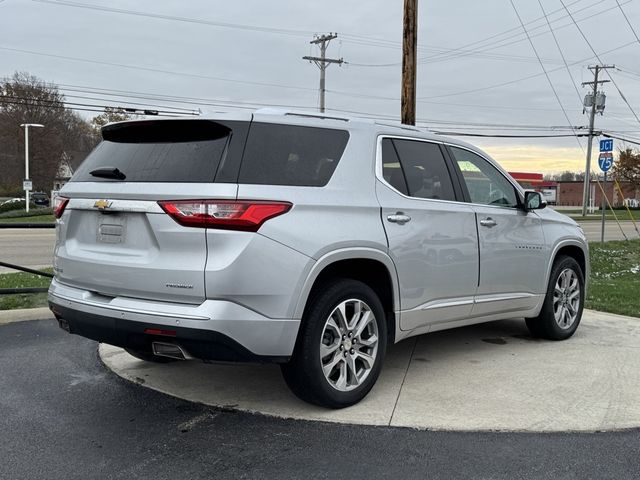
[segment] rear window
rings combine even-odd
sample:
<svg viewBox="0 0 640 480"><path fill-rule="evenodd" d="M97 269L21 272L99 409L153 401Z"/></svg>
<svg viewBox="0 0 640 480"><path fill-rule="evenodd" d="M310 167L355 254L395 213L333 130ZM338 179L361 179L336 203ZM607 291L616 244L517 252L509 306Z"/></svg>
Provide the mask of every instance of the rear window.
<svg viewBox="0 0 640 480"><path fill-rule="evenodd" d="M134 182L212 182L224 160L233 129L220 123L206 120L164 120L155 121L114 124L103 129L103 140L85 160L74 174L72 181L81 182L119 181ZM111 178L90 174L99 170L112 170L116 169L125 175L125 179Z"/></svg>
<svg viewBox="0 0 640 480"><path fill-rule="evenodd" d="M262 123L253 123L250 129L238 181L238 183L321 187L327 184L335 170L348 142L349 136L348 131L321 128Z"/></svg>

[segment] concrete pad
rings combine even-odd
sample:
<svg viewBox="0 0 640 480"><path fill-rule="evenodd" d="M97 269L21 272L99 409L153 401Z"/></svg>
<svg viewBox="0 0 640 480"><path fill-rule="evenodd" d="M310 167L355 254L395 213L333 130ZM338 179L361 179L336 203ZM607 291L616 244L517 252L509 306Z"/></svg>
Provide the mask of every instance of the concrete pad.
<svg viewBox="0 0 640 480"><path fill-rule="evenodd" d="M530 337L522 320L504 321L440 332L404 341L390 349L381 376L371 393L358 405L340 410L326 410L301 402L288 391L277 366L231 365L213 365L194 362L155 364L139 361L117 347L100 345L100 355L105 364L120 376L150 388L181 398L214 406L231 408L281 417L347 423L400 426L442 430L565 431L595 431L640 427L640 319L589 311L585 311L580 328L572 339L562 342L539 341Z"/></svg>
<svg viewBox="0 0 640 480"><path fill-rule="evenodd" d="M102 343L99 348L100 356L106 366L122 377L167 394L192 401L220 407L231 408L285 418L294 418L335 422L376 425L388 425L408 366L411 350L406 348L415 342L409 341L393 347L389 353L385 367L371 393L359 405L339 410L329 410L313 406L301 401L290 392L281 375L279 365L206 364L201 362L178 362L167 364L156 364L137 360L121 349Z"/></svg>
<svg viewBox="0 0 640 480"><path fill-rule="evenodd" d="M43 307L39 308L20 309L6 310L0 310L0 325L23 321L47 319L53 319L54 316L48 307Z"/></svg>

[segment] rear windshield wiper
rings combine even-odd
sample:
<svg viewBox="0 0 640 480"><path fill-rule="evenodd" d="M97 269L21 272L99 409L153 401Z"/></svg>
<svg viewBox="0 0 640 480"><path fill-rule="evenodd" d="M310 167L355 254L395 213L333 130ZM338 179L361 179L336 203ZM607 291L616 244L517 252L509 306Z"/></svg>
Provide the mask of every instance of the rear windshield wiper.
<svg viewBox="0 0 640 480"><path fill-rule="evenodd" d="M124 180L127 176L116 167L103 167L94 170L90 172L90 175L97 177L103 178L107 178L120 180Z"/></svg>

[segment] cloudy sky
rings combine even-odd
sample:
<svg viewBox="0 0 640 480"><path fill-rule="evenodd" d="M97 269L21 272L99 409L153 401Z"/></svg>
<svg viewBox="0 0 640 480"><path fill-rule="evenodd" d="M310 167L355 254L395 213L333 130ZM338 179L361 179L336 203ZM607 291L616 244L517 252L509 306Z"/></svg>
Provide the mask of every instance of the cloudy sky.
<svg viewBox="0 0 640 480"><path fill-rule="evenodd" d="M402 0L327 0L316 2L287 0L185 1L0 0L0 76L8 76L20 69L59 85L75 107L92 109L104 105L199 109L206 113L265 105L287 105L311 109L318 108L318 68L300 58L318 52L309 43L315 33L338 32L338 38L331 42L327 55L350 62L343 67L331 66L327 73L327 108L383 118L398 118L401 66ZM585 126L589 119L582 113L581 98L586 92L579 83L593 79L587 66L598 62L591 48L606 62L620 68L609 72L635 112L640 117L640 0L513 0L517 13L510 0L419 0L418 123L442 131L511 135L567 134L568 125ZM537 139L470 138L512 171L558 171L584 169L584 154L575 138ZM640 124L613 84L608 82L606 115L597 118L597 128L613 131L630 138L640 139ZM570 121L568 122L519 21L519 14ZM563 2L590 44L590 48L564 7Z"/></svg>

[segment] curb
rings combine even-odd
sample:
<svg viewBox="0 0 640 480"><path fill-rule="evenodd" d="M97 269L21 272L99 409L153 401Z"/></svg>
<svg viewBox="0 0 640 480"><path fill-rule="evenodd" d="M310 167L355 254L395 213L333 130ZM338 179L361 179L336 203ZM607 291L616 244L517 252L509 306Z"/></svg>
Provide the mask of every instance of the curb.
<svg viewBox="0 0 640 480"><path fill-rule="evenodd" d="M8 310L4 310L0 311L0 325L18 322L45 319L51 319L55 318L53 314L48 307L43 307L39 308L20 309Z"/></svg>

